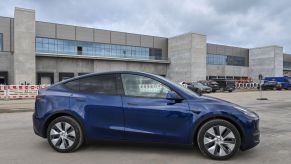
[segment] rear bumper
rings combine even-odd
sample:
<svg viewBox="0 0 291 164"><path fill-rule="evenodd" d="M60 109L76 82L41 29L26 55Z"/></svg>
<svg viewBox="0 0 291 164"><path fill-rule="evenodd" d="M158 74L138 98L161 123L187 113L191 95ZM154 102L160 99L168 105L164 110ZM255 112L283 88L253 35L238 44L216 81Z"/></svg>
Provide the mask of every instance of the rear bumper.
<svg viewBox="0 0 291 164"><path fill-rule="evenodd" d="M35 113L34 112L32 116L33 124L33 129L35 134L41 137L46 138L45 133L43 131L42 125L43 125L42 121L38 118L37 117Z"/></svg>

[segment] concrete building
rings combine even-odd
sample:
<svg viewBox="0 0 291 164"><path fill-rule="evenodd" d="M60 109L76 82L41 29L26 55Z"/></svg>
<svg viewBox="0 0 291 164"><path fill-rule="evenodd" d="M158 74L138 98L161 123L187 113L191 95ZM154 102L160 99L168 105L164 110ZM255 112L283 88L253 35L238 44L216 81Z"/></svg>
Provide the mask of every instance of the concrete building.
<svg viewBox="0 0 291 164"><path fill-rule="evenodd" d="M148 72L164 76L176 82L185 81L192 81L208 79L220 77L236 79L249 78L257 79L258 74L262 74L265 76L282 76L287 74L291 75L291 55L283 54L283 47L277 46L271 46L256 48L243 48L221 45L207 43L207 36L202 34L188 33L169 38L136 34L75 26L37 21L35 19L35 11L27 9L15 8L14 18L0 17L0 84L41 84L54 83L71 77L93 72L98 72L118 70L131 70Z"/></svg>

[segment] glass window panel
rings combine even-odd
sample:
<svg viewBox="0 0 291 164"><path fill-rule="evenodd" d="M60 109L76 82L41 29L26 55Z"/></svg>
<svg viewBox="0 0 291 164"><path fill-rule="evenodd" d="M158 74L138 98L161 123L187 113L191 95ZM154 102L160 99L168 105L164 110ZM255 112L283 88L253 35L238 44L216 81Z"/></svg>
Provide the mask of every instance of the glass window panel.
<svg viewBox="0 0 291 164"><path fill-rule="evenodd" d="M36 43L42 43L42 40L43 38L36 38ZM1 35L1 34L0 34ZM1 36L0 36L1 37Z"/></svg>
<svg viewBox="0 0 291 164"><path fill-rule="evenodd" d="M50 53L55 53L57 52L62 54L66 54L77 55L77 45L82 47L82 54L90 55L105 56L125 57L130 58L143 58L161 59L162 54L162 50L160 49L154 49L142 47L128 46L123 45L107 44L94 43L90 42L77 41L58 39L38 37L36 37L36 51L39 52ZM3 40L3 36L0 35L0 40L3 45L3 41L1 40L1 36ZM0 44L0 49L4 46Z"/></svg>
<svg viewBox="0 0 291 164"><path fill-rule="evenodd" d="M48 44L50 45L48 46L49 52L55 52L55 45Z"/></svg>
<svg viewBox="0 0 291 164"><path fill-rule="evenodd" d="M97 94L113 95L117 95L117 84L116 75L114 74L112 75L101 75L89 77L84 78L79 80L80 82L79 87L80 85L80 90L81 92L85 92Z"/></svg>
<svg viewBox="0 0 291 164"><path fill-rule="evenodd" d="M48 42L48 38L42 38L43 45L44 44L48 44L49 40Z"/></svg>
<svg viewBox="0 0 291 164"><path fill-rule="evenodd" d="M57 51L60 53L64 53L64 46L62 45L58 45L57 47Z"/></svg>
<svg viewBox="0 0 291 164"><path fill-rule="evenodd" d="M64 41L62 40L57 40L57 44L59 45L63 45L64 43Z"/></svg>
<svg viewBox="0 0 291 164"><path fill-rule="evenodd" d="M128 74L122 74L122 81L124 90L124 94L127 96L144 97L155 98L159 98L163 99L166 98L167 93L171 90L170 89L161 83L157 81L143 76Z"/></svg>
<svg viewBox="0 0 291 164"><path fill-rule="evenodd" d="M55 40L53 39L49 39L49 44L55 44Z"/></svg>

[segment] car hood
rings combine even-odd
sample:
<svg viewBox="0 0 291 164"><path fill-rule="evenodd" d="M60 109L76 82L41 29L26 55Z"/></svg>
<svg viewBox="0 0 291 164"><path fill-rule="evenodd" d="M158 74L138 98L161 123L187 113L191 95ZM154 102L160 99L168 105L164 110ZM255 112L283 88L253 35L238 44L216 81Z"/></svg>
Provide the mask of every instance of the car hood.
<svg viewBox="0 0 291 164"><path fill-rule="evenodd" d="M205 96L201 96L189 101L190 110L195 112L199 111L203 113L211 113L220 114L224 113L225 114L227 113L233 115L241 115L248 116L252 118L259 118L259 116L254 112L244 107L242 107L238 105L221 99Z"/></svg>
<svg viewBox="0 0 291 164"><path fill-rule="evenodd" d="M201 102L201 103L216 104L228 106L239 106L236 104L232 103L228 101L217 98L206 96L200 96L197 101Z"/></svg>

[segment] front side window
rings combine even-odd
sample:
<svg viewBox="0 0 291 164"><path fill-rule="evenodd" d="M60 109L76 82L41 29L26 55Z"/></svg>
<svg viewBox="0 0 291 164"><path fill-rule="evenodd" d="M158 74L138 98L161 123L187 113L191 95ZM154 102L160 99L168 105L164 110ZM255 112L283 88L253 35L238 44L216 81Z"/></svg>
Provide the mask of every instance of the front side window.
<svg viewBox="0 0 291 164"><path fill-rule="evenodd" d="M3 51L3 35L4 34L0 33L0 51Z"/></svg>
<svg viewBox="0 0 291 164"><path fill-rule="evenodd" d="M143 76L128 74L122 74L122 80L124 91L125 96L145 97L154 98L166 98L167 93L171 90L170 89L161 83L155 80Z"/></svg>
<svg viewBox="0 0 291 164"><path fill-rule="evenodd" d="M79 90L81 91L79 92L84 92L100 94L112 95L116 95L118 94L117 89L117 79L115 74L110 74L106 75L101 75L86 77L79 80L80 86Z"/></svg>

